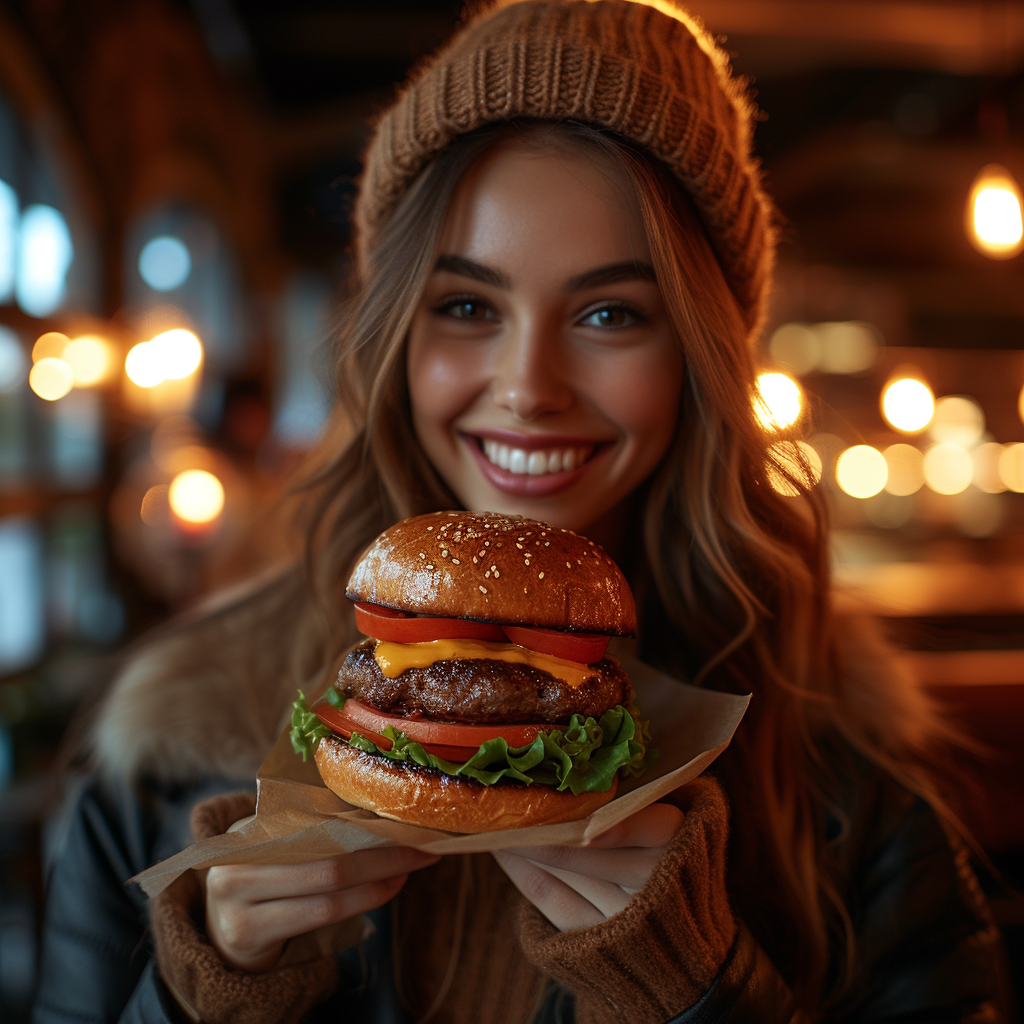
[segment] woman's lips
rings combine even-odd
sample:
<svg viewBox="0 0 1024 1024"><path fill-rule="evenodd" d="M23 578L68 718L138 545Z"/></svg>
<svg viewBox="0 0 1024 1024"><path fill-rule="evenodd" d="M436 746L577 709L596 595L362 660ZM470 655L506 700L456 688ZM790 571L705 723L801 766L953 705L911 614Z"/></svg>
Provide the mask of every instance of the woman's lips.
<svg viewBox="0 0 1024 1024"><path fill-rule="evenodd" d="M593 442L561 440L557 443L538 444L548 438L521 439L502 433L488 437L465 434L460 435L472 454L486 479L502 492L514 495L535 497L552 494L569 486L581 477L593 460L601 455L608 446Z"/></svg>

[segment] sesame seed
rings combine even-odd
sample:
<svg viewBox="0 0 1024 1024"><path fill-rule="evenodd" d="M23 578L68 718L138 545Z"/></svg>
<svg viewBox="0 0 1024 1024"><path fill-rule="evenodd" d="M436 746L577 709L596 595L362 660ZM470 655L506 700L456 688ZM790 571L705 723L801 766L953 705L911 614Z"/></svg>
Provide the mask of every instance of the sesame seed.
<svg viewBox="0 0 1024 1024"><path fill-rule="evenodd" d="M472 562L475 564L478 563L478 559L477 556L473 556L472 558Z"/></svg>
<svg viewBox="0 0 1024 1024"><path fill-rule="evenodd" d="M429 532L433 531L434 527L432 526L428 526L427 528L428 532Z"/></svg>
<svg viewBox="0 0 1024 1024"><path fill-rule="evenodd" d="M480 584L478 588L481 593L486 594L487 592L487 588Z"/></svg>
<svg viewBox="0 0 1024 1024"><path fill-rule="evenodd" d="M420 552L419 555L420 558L423 559L426 557L424 552Z"/></svg>
<svg viewBox="0 0 1024 1024"><path fill-rule="evenodd" d="M516 545L517 549L521 550L523 549L523 545L520 543L516 543Z"/></svg>
<svg viewBox="0 0 1024 1024"><path fill-rule="evenodd" d="M549 547L550 546L550 542L546 540L544 545L545 547Z"/></svg>
<svg viewBox="0 0 1024 1024"><path fill-rule="evenodd" d="M428 564L424 567L428 570L432 570L434 569L434 565L432 564Z"/></svg>
<svg viewBox="0 0 1024 1024"><path fill-rule="evenodd" d="M487 540L483 543L485 543L485 546L490 546L490 540Z"/></svg>
<svg viewBox="0 0 1024 1024"><path fill-rule="evenodd" d="M571 563L570 561L566 561L566 567L571 569Z"/></svg>
<svg viewBox="0 0 1024 1024"><path fill-rule="evenodd" d="M461 564L459 559L453 557L452 559L452 563L456 565L457 565Z"/></svg>
<svg viewBox="0 0 1024 1024"><path fill-rule="evenodd" d="M447 558L448 556L448 550L447 548L443 548L441 552L442 556L443 557Z"/></svg>
<svg viewBox="0 0 1024 1024"><path fill-rule="evenodd" d="M493 573L494 578L499 578L500 574L498 570L494 568Z"/></svg>
<svg viewBox="0 0 1024 1024"><path fill-rule="evenodd" d="M543 579L545 574L544 573L543 571L538 573L538 579Z"/></svg>

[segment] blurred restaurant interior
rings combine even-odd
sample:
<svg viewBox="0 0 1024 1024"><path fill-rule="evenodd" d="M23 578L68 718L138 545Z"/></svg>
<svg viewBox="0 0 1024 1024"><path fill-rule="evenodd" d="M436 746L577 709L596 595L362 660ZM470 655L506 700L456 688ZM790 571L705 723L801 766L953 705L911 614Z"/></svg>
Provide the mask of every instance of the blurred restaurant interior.
<svg viewBox="0 0 1024 1024"><path fill-rule="evenodd" d="M276 552L264 550L255 526L324 422L331 401L327 350L336 295L346 270L347 213L370 117L387 103L408 67L447 37L462 7L451 0L290 0L0 0L0 1020L25 1020L34 978L49 814L62 798L58 760L66 727L109 679L113 653L148 629ZM1024 524L1024 4L1019 0L697 0L689 5L726 43L763 109L756 143L784 221L777 291L764 341L758 412L769 432L799 426L806 441L780 440L778 452L810 472L832 501L835 573L884 620L915 672L989 750L977 763L985 799L971 803L967 821L997 870L985 883L1006 940L1021 1002L1024 909L1012 886L1024 886Z"/></svg>

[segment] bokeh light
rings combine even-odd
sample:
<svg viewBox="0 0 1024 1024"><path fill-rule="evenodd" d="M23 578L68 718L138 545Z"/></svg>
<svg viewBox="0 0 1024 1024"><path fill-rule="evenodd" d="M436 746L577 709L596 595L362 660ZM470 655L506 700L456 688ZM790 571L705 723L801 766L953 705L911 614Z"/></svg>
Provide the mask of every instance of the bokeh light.
<svg viewBox="0 0 1024 1024"><path fill-rule="evenodd" d="M800 388L792 378L785 374L777 372L768 372L760 375L756 382L756 393L754 401L754 412L759 423L766 430L779 430L793 425L801 415L802 399Z"/></svg>
<svg viewBox="0 0 1024 1024"><path fill-rule="evenodd" d="M820 339L821 353L819 368L826 373L841 374L851 374L863 372L873 366L877 359L880 345L880 335L872 325L859 321L841 321L818 324L816 329Z"/></svg>
<svg viewBox="0 0 1024 1024"><path fill-rule="evenodd" d="M173 380L185 378L199 367L203 354L202 346L196 335L187 330L179 328L163 332L152 339L149 343L153 348L160 363L163 378Z"/></svg>
<svg viewBox="0 0 1024 1024"><path fill-rule="evenodd" d="M190 331L180 328L163 332L147 342L137 344L129 351L125 365L126 373L133 382L142 388L152 388L166 380L178 380L186 378L196 370L202 362L203 350L199 339Z"/></svg>
<svg viewBox="0 0 1024 1024"><path fill-rule="evenodd" d="M71 367L76 386L89 387L100 383L107 379L113 367L114 360L110 344L103 338L91 335L84 335L71 340L64 348L60 357Z"/></svg>
<svg viewBox="0 0 1024 1024"><path fill-rule="evenodd" d="M1012 443L1004 446L999 459L998 467L1000 476L1007 489L1019 493L1024 493L1024 443Z"/></svg>
<svg viewBox="0 0 1024 1024"><path fill-rule="evenodd" d="M1005 167L995 164L984 167L975 180L970 193L967 218L968 236L978 250L993 258L1009 258L1019 253L1024 245L1024 221L1020 188Z"/></svg>
<svg viewBox="0 0 1024 1024"><path fill-rule="evenodd" d="M169 515L169 487L165 484L160 484L149 488L143 497L140 509L140 517L147 525L158 526L167 522Z"/></svg>
<svg viewBox="0 0 1024 1024"><path fill-rule="evenodd" d="M908 496L917 492L924 484L925 480L923 468L923 452L911 445L900 443L887 447L883 453L888 470L888 475L884 490L894 496Z"/></svg>
<svg viewBox="0 0 1024 1024"><path fill-rule="evenodd" d="M986 442L974 448L971 452L973 467L973 484L982 491L992 494L1004 492L1008 488L1000 476L999 463L1004 449L1002 445L996 442Z"/></svg>
<svg viewBox="0 0 1024 1024"><path fill-rule="evenodd" d="M774 331L770 339L768 349L773 361L799 375L809 373L817 367L821 357L821 342L814 328L806 324L792 322L783 324Z"/></svg>
<svg viewBox="0 0 1024 1024"><path fill-rule="evenodd" d="M191 469L180 473L172 480L168 493L168 498L171 509L177 517L187 523L199 525L210 523L219 516L224 506L225 496L223 485L215 475L205 470Z"/></svg>
<svg viewBox="0 0 1024 1024"><path fill-rule="evenodd" d="M944 397L937 400L929 434L938 442L955 444L967 448L974 446L982 437L985 427L985 418L982 409L973 399L965 396L954 395Z"/></svg>
<svg viewBox="0 0 1024 1024"><path fill-rule="evenodd" d="M934 413L935 403L930 387L918 379L906 377L892 381L884 390L882 397L882 411L887 422L898 431L905 433L919 433L928 427Z"/></svg>
<svg viewBox="0 0 1024 1024"><path fill-rule="evenodd" d="M18 256L15 292L18 304L28 314L38 317L47 316L59 308L64 299L66 290L66 276L74 255L71 235L63 215L51 206L38 204L29 207L22 213L18 242Z"/></svg>
<svg viewBox="0 0 1024 1024"><path fill-rule="evenodd" d="M151 239L141 250L138 266L140 275L147 285L157 291L170 291L182 286L190 275L192 266L190 253L184 242L177 237L164 235Z"/></svg>
<svg viewBox="0 0 1024 1024"><path fill-rule="evenodd" d="M923 469L926 484L936 493L948 495L958 494L963 491L970 485L973 475L973 464L969 452L962 446L950 443L939 443L928 449L924 456Z"/></svg>
<svg viewBox="0 0 1024 1024"><path fill-rule="evenodd" d="M32 354L32 359L34 363L46 358L62 358L64 349L69 341L68 335L58 332L47 332L40 336L33 345Z"/></svg>
<svg viewBox="0 0 1024 1024"><path fill-rule="evenodd" d="M74 385L74 377L71 367L61 359L50 357L37 361L29 373L29 386L35 394L48 401L56 401L68 394Z"/></svg>
<svg viewBox="0 0 1024 1024"><path fill-rule="evenodd" d="M792 480L803 482L805 490L811 488L820 481L822 474L822 461L817 451L806 441L783 441L772 445L769 449L769 457L766 463L766 470L769 484L776 492L785 496L794 497L801 493L801 488Z"/></svg>
<svg viewBox="0 0 1024 1024"><path fill-rule="evenodd" d="M133 383L142 388L152 388L159 384L165 379L159 353L150 342L143 342L132 347L126 356L125 367L126 374Z"/></svg>
<svg viewBox="0 0 1024 1024"><path fill-rule="evenodd" d="M6 326L0 325L0 393L6 393L14 391L22 384L26 377L27 361L21 342L15 332Z"/></svg>
<svg viewBox="0 0 1024 1024"><path fill-rule="evenodd" d="M888 477L888 468L886 460L880 451L870 445L856 445L843 452L837 460L835 470L836 479L839 486L846 494L856 498L867 498L879 493L885 487Z"/></svg>

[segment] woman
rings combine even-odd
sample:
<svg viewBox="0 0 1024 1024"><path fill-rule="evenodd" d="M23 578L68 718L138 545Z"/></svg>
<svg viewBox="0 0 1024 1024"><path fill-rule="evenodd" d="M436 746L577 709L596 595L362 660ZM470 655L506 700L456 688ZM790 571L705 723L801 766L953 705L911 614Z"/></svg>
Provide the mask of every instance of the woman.
<svg viewBox="0 0 1024 1024"><path fill-rule="evenodd" d="M154 643L117 682L95 732L99 772L77 801L53 874L38 1020L281 1020L606 1021L991 1021L994 936L964 857L953 849L928 800L940 805L927 763L946 734L920 694L898 674L869 630L837 615L830 597L824 513L800 466L769 464L768 441L753 417L751 341L762 321L773 250L771 210L750 155L750 107L719 49L687 16L662 4L525 1L479 16L423 68L376 129L357 206L359 285L344 322L338 357L339 415L306 482L305 561ZM749 715L711 778L639 813L584 850L550 848L442 861L408 850L355 853L313 865L224 866L179 883L157 901L150 920L156 956L145 952L146 909L119 888L125 878L189 841L183 822L199 799L248 784L298 685L325 686L339 654L356 636L341 593L352 561L383 527L409 514L457 506L527 514L594 536L623 564L639 599L639 656L692 682L754 694ZM251 796L203 802L193 822L199 835L223 830L252 810ZM800 496L786 499L767 484L769 471L785 473ZM354 923L366 912L377 931L367 936Z"/></svg>

